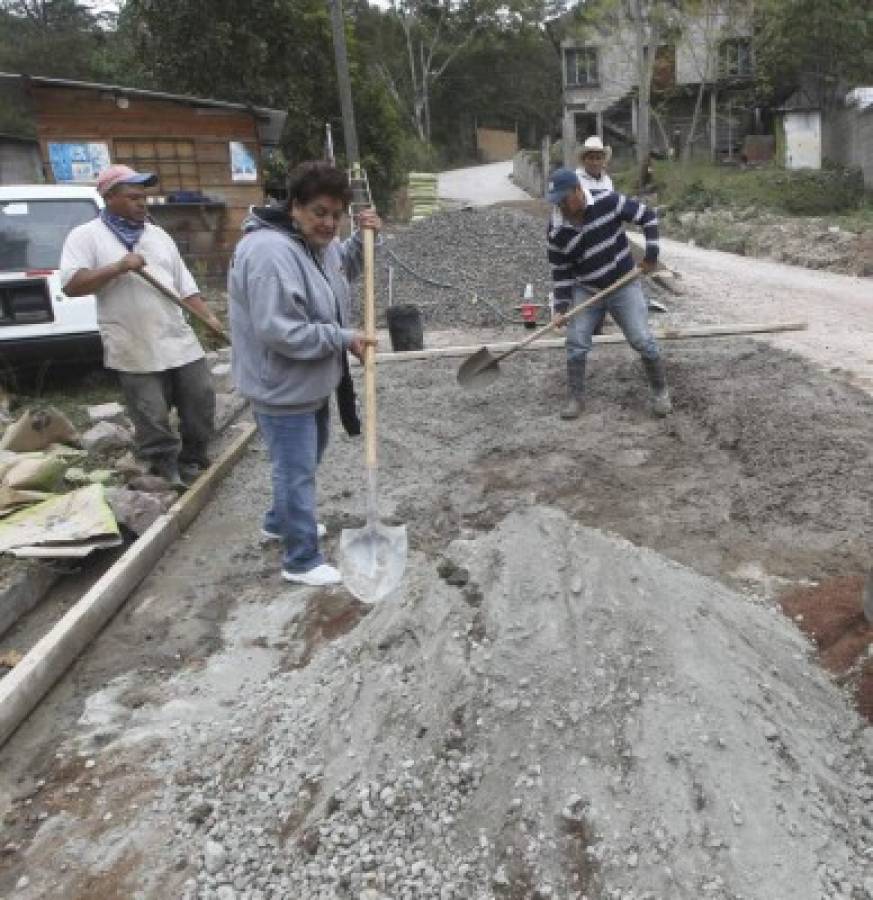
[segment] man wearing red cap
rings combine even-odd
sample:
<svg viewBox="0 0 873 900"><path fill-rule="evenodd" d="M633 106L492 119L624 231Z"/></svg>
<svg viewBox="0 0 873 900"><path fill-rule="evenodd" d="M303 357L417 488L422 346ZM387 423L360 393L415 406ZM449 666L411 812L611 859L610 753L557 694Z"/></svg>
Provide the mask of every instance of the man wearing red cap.
<svg viewBox="0 0 873 900"><path fill-rule="evenodd" d="M69 297L93 294L97 297L97 314L106 367L117 371L129 414L134 424L136 454L155 473L179 488L190 482L208 465L207 448L213 429L215 401L203 349L180 309L136 273L148 266L149 273L180 296L193 309L220 327L219 321L209 310L171 237L162 229L147 220L146 188L156 184L156 175L137 172L124 165L112 165L101 173L96 187L107 204L99 217L72 230L64 243L59 276ZM173 431L168 417L172 406L179 412L180 437Z"/></svg>

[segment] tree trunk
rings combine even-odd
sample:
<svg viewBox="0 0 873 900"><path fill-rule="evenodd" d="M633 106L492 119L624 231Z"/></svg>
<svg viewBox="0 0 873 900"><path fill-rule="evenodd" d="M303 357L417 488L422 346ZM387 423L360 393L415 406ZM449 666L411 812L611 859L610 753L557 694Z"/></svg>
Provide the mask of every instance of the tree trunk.
<svg viewBox="0 0 873 900"><path fill-rule="evenodd" d="M651 111L651 85L659 38L659 26L653 21L645 22L642 0L629 0L628 9L634 28L638 87L637 146L638 182L640 191L644 188L648 180L651 149L650 115Z"/></svg>
<svg viewBox="0 0 873 900"><path fill-rule="evenodd" d="M420 50L421 70L421 79L423 107L423 129L425 141L429 144L431 139L431 129L429 97L430 74L428 61L425 56L423 41L419 46Z"/></svg>
<svg viewBox="0 0 873 900"><path fill-rule="evenodd" d="M687 164L690 162L694 141L702 107L703 98L706 86L706 82L702 80L699 86L688 135L682 151L682 163Z"/></svg>

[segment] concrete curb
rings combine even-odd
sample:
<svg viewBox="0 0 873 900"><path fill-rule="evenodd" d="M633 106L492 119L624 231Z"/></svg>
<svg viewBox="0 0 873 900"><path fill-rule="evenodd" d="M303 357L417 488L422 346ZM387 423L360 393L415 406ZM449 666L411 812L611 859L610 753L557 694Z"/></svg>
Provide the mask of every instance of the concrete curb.
<svg viewBox="0 0 873 900"><path fill-rule="evenodd" d="M27 654L15 668L0 681L0 747L4 744L50 689L118 610L135 588L149 573L168 547L184 532L210 499L219 483L240 457L257 428L250 423L179 501L155 521L133 545Z"/></svg>
<svg viewBox="0 0 873 900"><path fill-rule="evenodd" d="M0 638L15 625L18 620L38 604L61 576L60 570L44 562L31 563L23 567L0 592Z"/></svg>

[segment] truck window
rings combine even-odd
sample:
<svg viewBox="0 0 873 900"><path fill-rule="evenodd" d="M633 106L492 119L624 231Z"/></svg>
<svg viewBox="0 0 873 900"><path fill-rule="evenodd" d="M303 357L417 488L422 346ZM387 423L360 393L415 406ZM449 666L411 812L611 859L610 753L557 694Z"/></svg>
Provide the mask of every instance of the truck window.
<svg viewBox="0 0 873 900"><path fill-rule="evenodd" d="M58 269L64 240L71 229L94 218L99 213L96 205L91 199L46 199L45 200L17 199L0 201L0 271L24 271L38 269Z"/></svg>

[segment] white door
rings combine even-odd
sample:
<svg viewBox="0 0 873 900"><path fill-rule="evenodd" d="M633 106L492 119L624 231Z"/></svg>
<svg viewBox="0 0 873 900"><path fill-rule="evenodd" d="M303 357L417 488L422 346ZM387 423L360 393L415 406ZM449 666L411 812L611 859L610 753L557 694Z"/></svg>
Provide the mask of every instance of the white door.
<svg viewBox="0 0 873 900"><path fill-rule="evenodd" d="M784 123L786 146L786 169L820 169L822 156L821 147L821 116L819 111L796 111L785 113Z"/></svg>

